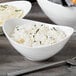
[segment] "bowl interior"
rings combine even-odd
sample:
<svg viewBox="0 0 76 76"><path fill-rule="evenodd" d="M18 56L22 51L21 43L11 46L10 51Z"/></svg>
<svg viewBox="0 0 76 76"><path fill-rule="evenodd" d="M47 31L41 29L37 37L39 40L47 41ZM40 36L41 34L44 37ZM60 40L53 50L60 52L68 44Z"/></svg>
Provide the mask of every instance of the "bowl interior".
<svg viewBox="0 0 76 76"><path fill-rule="evenodd" d="M21 25L26 24L26 26L25 26L27 29L33 25L35 24L39 25L43 24L48 26L49 27L57 27L61 29L61 30L65 32L66 36L65 38L69 37L70 36L71 36L74 31L74 29L70 27L64 26L59 26L61 25L57 26L59 25L54 25L41 22L35 21L24 19L11 19L7 21L6 21L3 27L3 30L7 37L8 36L10 39L10 35L13 31L16 25Z"/></svg>

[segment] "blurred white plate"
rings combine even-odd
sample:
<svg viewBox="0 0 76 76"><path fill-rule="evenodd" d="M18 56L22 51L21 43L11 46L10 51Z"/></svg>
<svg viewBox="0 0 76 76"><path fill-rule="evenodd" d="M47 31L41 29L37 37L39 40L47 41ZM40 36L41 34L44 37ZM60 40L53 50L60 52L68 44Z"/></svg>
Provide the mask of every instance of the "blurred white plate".
<svg viewBox="0 0 76 76"><path fill-rule="evenodd" d="M12 1L10 2L0 3L0 5L9 5L14 6L22 10L23 10L24 14L21 18L22 18L28 14L31 9L32 6L30 2L26 1ZM2 26L4 25L0 26L0 35L3 34L2 30Z"/></svg>

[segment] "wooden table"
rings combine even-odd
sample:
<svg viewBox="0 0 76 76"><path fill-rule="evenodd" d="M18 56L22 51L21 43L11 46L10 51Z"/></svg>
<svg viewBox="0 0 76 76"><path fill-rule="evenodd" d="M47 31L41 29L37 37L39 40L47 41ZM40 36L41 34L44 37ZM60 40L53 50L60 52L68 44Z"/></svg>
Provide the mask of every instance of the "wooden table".
<svg viewBox="0 0 76 76"><path fill-rule="evenodd" d="M25 58L12 47L4 35L0 36L0 76L6 76L8 72L16 71L17 70L23 69L27 68L26 69L32 66L36 66L42 64L50 63L58 61L63 60L74 57L75 55L76 57L76 33L74 33L69 41L63 49L57 54L51 58L45 61L41 62L34 62L30 61ZM24 75L21 76L62 76L66 74L64 73L68 73L69 71L67 68L69 67L65 65L61 65L63 66L52 67L54 68L49 68L35 72ZM50 20L49 20L47 16L42 12L40 8L37 4L38 3L33 3L33 6L29 14L24 18L29 19L40 21L50 23L54 23ZM65 75L67 76L74 76L70 74L70 75Z"/></svg>

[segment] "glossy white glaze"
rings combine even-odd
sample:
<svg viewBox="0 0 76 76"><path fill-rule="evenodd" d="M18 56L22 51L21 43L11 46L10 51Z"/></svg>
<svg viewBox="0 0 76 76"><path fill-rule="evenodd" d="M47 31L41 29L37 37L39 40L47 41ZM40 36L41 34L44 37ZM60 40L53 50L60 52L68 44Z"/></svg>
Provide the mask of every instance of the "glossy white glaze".
<svg viewBox="0 0 76 76"><path fill-rule="evenodd" d="M36 21L29 20L25 19L10 19L12 20L8 20L7 23L6 21L3 27L3 30L6 36L13 47L20 53L25 57L29 59L30 60L35 61L39 61L47 59L51 57L57 53L62 49L69 39L73 33L74 31L74 29L70 27L65 26L61 26L49 24ZM11 39L10 35L14 29L16 25L19 25L26 24L26 25L28 29L27 23L28 25L30 22L31 26L32 24L36 24L34 23L41 25L39 24L44 24L48 26L48 27L52 27L51 26L60 28L61 30L65 32L66 36L64 39L59 42L52 45L48 45L40 47L29 47L22 45L19 44ZM11 27L12 25L12 29Z"/></svg>
<svg viewBox="0 0 76 76"><path fill-rule="evenodd" d="M61 25L65 25L72 26L76 29L76 26L75 28L76 24L76 7L65 7L59 4L57 4L53 2L46 0L37 0L38 3L44 12L51 20L57 24Z"/></svg>

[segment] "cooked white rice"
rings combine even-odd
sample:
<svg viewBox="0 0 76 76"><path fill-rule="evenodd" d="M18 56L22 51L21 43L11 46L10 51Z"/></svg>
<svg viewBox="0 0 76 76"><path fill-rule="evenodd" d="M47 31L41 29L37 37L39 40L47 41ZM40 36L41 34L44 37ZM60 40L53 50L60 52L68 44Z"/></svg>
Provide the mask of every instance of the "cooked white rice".
<svg viewBox="0 0 76 76"><path fill-rule="evenodd" d="M14 30L14 31L11 36L12 39L18 43L22 45L28 46L31 47L37 47L45 45L51 45L60 41L66 37L66 34L57 27L52 27L50 28L46 25L41 24L43 25L38 25L36 24L34 25L29 28L25 27L27 25L17 25Z"/></svg>
<svg viewBox="0 0 76 76"><path fill-rule="evenodd" d="M0 26L2 26L6 20L10 19L11 18L22 18L22 17L24 14L23 10L20 9L14 6L8 5L0 5Z"/></svg>

